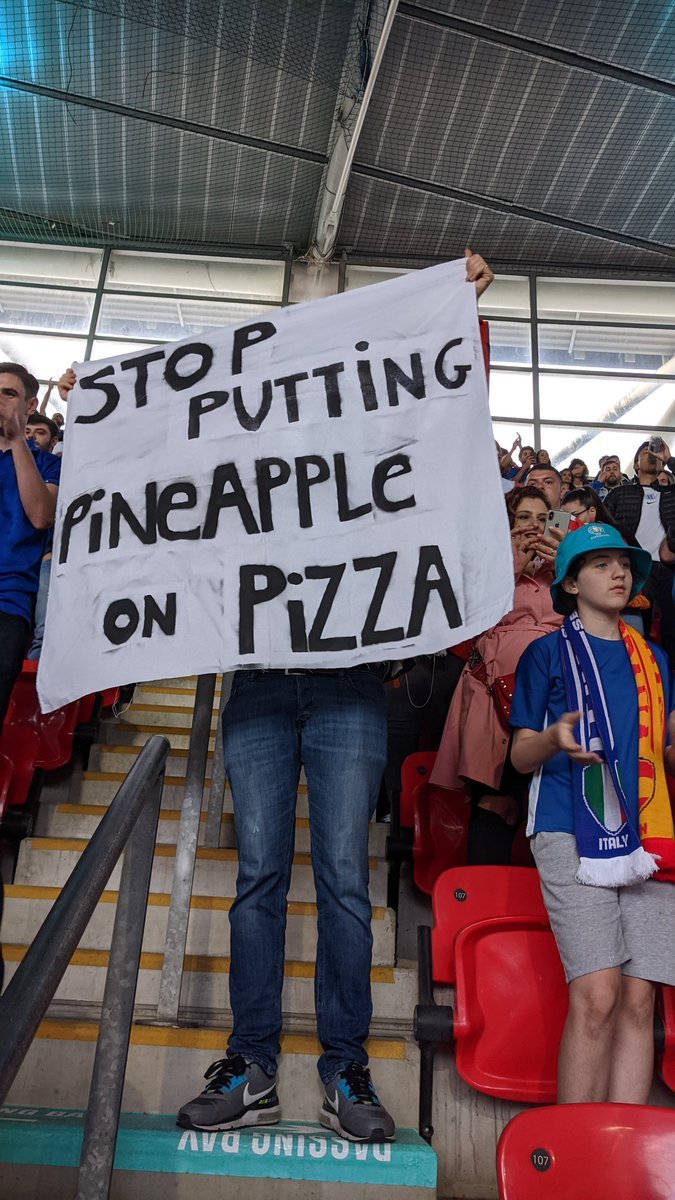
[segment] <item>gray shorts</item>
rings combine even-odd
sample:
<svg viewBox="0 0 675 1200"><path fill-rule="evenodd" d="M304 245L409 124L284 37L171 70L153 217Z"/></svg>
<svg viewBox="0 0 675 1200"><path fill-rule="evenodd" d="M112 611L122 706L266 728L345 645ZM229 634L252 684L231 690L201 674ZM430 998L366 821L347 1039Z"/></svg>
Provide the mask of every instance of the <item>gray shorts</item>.
<svg viewBox="0 0 675 1200"><path fill-rule="evenodd" d="M575 878L579 863L575 836L570 834L543 832L531 838L531 848L539 873L543 897L568 981L595 971L620 966L623 974L675 986L675 884L650 880L631 886L616 888L591 886L578 883Z"/></svg>

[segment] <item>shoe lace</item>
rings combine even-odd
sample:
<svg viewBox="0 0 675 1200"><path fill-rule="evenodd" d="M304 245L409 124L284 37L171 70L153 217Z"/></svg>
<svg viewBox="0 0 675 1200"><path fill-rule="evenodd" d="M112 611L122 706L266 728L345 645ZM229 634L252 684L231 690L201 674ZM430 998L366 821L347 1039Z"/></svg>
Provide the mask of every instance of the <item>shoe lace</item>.
<svg viewBox="0 0 675 1200"><path fill-rule="evenodd" d="M230 1088L234 1078L242 1076L246 1071L248 1064L241 1054L226 1057L211 1064L204 1076L209 1082L204 1093L217 1093Z"/></svg>
<svg viewBox="0 0 675 1200"><path fill-rule="evenodd" d="M378 1104L379 1101L371 1080L369 1069L360 1063L353 1062L343 1073L346 1082L353 1095L355 1103L366 1104Z"/></svg>

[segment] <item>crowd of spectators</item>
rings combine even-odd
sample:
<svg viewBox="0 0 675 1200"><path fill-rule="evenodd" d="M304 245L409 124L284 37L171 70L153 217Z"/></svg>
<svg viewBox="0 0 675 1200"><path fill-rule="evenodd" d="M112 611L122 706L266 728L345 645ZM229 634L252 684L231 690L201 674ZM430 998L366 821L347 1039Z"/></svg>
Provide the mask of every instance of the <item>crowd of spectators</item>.
<svg viewBox="0 0 675 1200"><path fill-rule="evenodd" d="M528 781L515 771L509 758L510 734L504 710L494 703L494 695L512 692L518 663L527 645L562 625L562 617L554 611L549 593L556 552L565 532L596 523L616 529L628 545L648 550L653 564L642 590L626 604L621 618L647 637L655 637L668 655L671 669L675 669L675 607L673 601L675 557L675 460L659 434L637 445L631 477L623 473L618 455L602 455L593 479L585 461L577 456L565 467L557 468L546 450L523 444L518 434L509 450L496 445L513 545L515 596L513 608L495 627L474 640L470 647L459 647L462 669L445 670L443 700L449 705L443 731L438 737L439 714L436 704L426 725L418 707L413 722L420 735L416 746L408 735L405 744L406 754L419 747L438 749L432 782L452 790L465 789L471 808L469 832L469 861L473 863L508 863L517 826L524 820ZM406 725L406 702L413 708L413 697L400 689L390 709L390 762L398 766L397 745L400 728L412 729L412 721ZM554 518L568 513L570 525ZM388 781L390 795L395 784Z"/></svg>

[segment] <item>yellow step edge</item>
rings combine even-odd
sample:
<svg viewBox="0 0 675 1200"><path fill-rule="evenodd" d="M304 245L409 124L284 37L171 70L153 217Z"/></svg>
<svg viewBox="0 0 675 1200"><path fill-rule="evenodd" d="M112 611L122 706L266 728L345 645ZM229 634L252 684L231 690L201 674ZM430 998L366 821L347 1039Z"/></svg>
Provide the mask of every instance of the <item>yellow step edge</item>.
<svg viewBox="0 0 675 1200"><path fill-rule="evenodd" d="M108 753L110 752L138 756L142 748L137 746L130 746L123 744L119 744L103 742L96 742L94 749ZM170 752L171 756L187 757L189 753L189 749L172 747ZM213 758L214 754L214 750L208 750L208 758Z"/></svg>
<svg viewBox="0 0 675 1200"><path fill-rule="evenodd" d="M184 971L190 973L221 974L230 974L230 956L214 956L186 954L184 960ZM103 968L108 966L110 952L103 950L77 949L70 960L70 966L92 967ZM315 974L315 963L287 959L284 964L284 975L289 978L304 979L313 979ZM164 963L164 954L156 952L142 952L140 966L143 971L161 971ZM394 968L386 966L371 967L371 983L395 984ZM21 962L28 950L28 946L18 944L4 943L3 954L6 962Z"/></svg>
<svg viewBox="0 0 675 1200"><path fill-rule="evenodd" d="M132 714L135 713L192 713L195 708L195 704L145 704L141 701L134 700L132 706L126 711ZM125 725L128 723L123 720L121 724Z"/></svg>
<svg viewBox="0 0 675 1200"><path fill-rule="evenodd" d="M156 694L165 696L170 695L182 696L193 699L196 695L196 688L192 687L169 687L143 685L137 689L136 694L140 698ZM221 695L219 687L214 694L214 700L219 700ZM134 706L139 702L134 701Z"/></svg>
<svg viewBox="0 0 675 1200"><path fill-rule="evenodd" d="M126 772L105 772L87 771L82 773L82 781L99 782L123 782L127 777ZM164 783L168 786L185 786L185 776L165 776Z"/></svg>
<svg viewBox="0 0 675 1200"><path fill-rule="evenodd" d="M205 1028L181 1028L133 1024L130 1039L132 1045L159 1046L192 1049L224 1051L230 1034L229 1030ZM46 1019L40 1025L35 1036L41 1039L86 1042L96 1042L100 1026L95 1021L61 1021ZM405 1061L407 1057L407 1047L405 1041L398 1039L380 1039L374 1038L367 1041L365 1047L370 1058L384 1060ZM321 1043L311 1035L281 1035L281 1053L319 1056L322 1052Z"/></svg>
<svg viewBox="0 0 675 1200"><path fill-rule="evenodd" d="M160 682L156 681L152 683L145 683L138 686L136 690L135 695L158 692L165 694L185 694L194 695L196 691L196 686L188 685L190 686L164 685ZM220 690L218 684L215 689L217 694Z"/></svg>
<svg viewBox="0 0 675 1200"><path fill-rule="evenodd" d="M56 900L61 892L61 888L50 886L5 884L5 898L23 899ZM229 911L234 901L234 897L192 895L190 902L190 907L197 910L218 911ZM288 915L317 917L317 905L313 902L287 901ZM170 907L171 893L150 892L147 905L154 907ZM119 892L108 890L101 893L100 902L117 904ZM387 910L381 906L374 906L372 910L372 920L381 920L385 918Z"/></svg>
<svg viewBox="0 0 675 1200"><path fill-rule="evenodd" d="M53 850L82 852L89 843L88 839L39 837L26 839L26 843L32 849L40 851L49 851ZM238 854L235 849L202 847L197 848L196 854L197 858L203 861L238 861ZM156 843L154 852L156 857L176 857L176 845L169 843ZM294 865L311 865L311 855L307 853L295 853L292 860ZM371 870L379 869L378 859L368 859Z"/></svg>
<svg viewBox="0 0 675 1200"><path fill-rule="evenodd" d="M152 734L163 734L169 737L169 735L190 737L192 729L188 726L181 726L146 724L138 723L131 721L122 721L114 727L119 730ZM211 739L215 738L217 730L213 729L210 734Z"/></svg>
<svg viewBox="0 0 675 1200"><path fill-rule="evenodd" d="M127 777L127 773L123 772L99 771L87 771L82 773L82 782L115 782L122 783ZM164 781L165 785L172 786L184 786L185 782L185 776L166 776ZM298 794L305 795L308 789L306 783L299 783L297 790ZM138 753L140 748L134 747L127 748Z"/></svg>
<svg viewBox="0 0 675 1200"><path fill-rule="evenodd" d="M80 815L102 817L108 812L108 805L92 805L72 803L61 803L56 806L56 812L66 815ZM159 820L179 822L181 817L181 809L160 809ZM223 813L221 819L223 823L230 824L234 823L234 813ZM296 825L300 828L309 828L309 818L296 818ZM200 822L206 823L208 814L203 811L200 815Z"/></svg>

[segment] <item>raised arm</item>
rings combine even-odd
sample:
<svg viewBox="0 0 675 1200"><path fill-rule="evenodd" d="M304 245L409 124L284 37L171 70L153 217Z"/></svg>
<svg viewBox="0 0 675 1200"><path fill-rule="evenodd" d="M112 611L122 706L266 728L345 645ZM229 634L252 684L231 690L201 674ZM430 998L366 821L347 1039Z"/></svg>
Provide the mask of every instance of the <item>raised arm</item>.
<svg viewBox="0 0 675 1200"><path fill-rule="evenodd" d="M33 455L25 438L26 413L19 397L12 398L0 396L0 421L3 435L7 442L13 457L20 499L26 515L33 526L38 529L48 529L54 522L58 489L55 484L46 484L38 471Z"/></svg>

